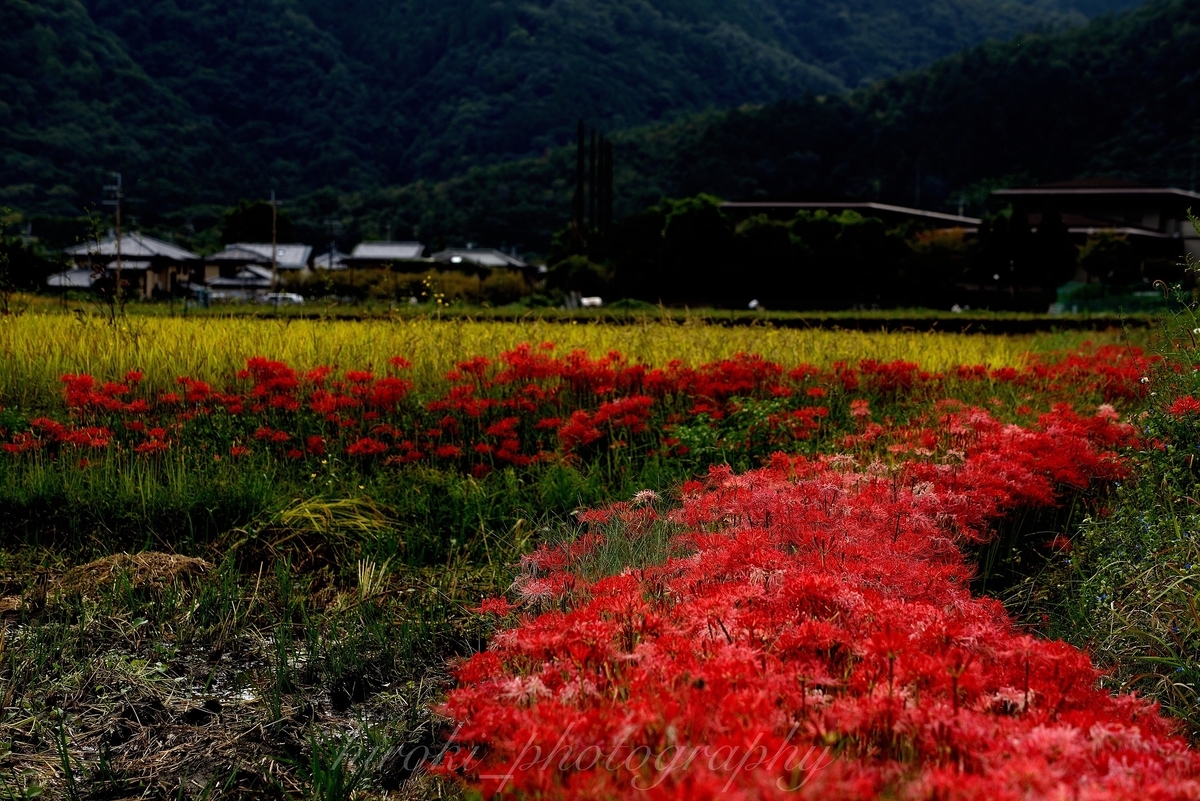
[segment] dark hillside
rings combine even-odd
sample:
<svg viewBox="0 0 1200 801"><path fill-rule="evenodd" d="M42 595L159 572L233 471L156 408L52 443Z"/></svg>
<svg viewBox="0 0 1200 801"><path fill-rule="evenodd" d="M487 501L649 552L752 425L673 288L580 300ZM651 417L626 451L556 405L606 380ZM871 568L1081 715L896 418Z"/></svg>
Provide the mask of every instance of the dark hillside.
<svg viewBox="0 0 1200 801"><path fill-rule="evenodd" d="M938 209L982 212L990 190L999 186L1098 175L1191 188L1198 182L1197 147L1200 135L1200 1L1159 2L1126 15L1099 19L1082 29L1061 34L1027 36L1011 42L986 44L847 96L816 96L695 117L669 125L631 130L617 135L617 217L634 213L664 197L683 197L708 192L730 200L859 198ZM543 251L553 229L568 216L570 155L556 151L546 157L479 169L438 185L423 183L388 192L389 201L362 205L362 198L345 198L347 216L362 208L364 229L419 224L470 238L506 230L509 239ZM418 197L434 193L447 213L430 219ZM499 201L504 198L520 198L514 207ZM544 215L535 213L537 203L546 203Z"/></svg>
<svg viewBox="0 0 1200 801"><path fill-rule="evenodd" d="M74 214L107 177L106 169L139 173L171 199L182 203L198 172L216 157L217 132L195 115L190 106L151 77L129 55L117 36L97 24L78 0L45 0L36 3L0 1L0 52L4 53L0 82L0 203Z"/></svg>
<svg viewBox="0 0 1200 801"><path fill-rule="evenodd" d="M0 41L6 56L0 69L0 201L30 213L69 215L97 199L101 174L119 169L149 215L204 204L227 205L244 196L263 196L272 186L290 198L327 187L340 191L445 179L476 167L538 155L570 141L575 120L584 115L609 131L677 120L698 112L803 97L805 93L834 94L924 63L990 37L1007 37L1023 30L1081 24L1092 13L1131 4L1126 0L999 0L863 0L803 2L796 0L543 0L533 3L510 0L352 0L334 3L327 0L0 0Z"/></svg>

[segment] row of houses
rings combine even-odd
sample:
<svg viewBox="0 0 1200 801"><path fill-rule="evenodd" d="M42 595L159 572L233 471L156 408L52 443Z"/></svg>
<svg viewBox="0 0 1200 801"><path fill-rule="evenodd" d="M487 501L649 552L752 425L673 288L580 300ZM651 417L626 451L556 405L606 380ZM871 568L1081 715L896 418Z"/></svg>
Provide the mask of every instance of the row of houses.
<svg viewBox="0 0 1200 801"><path fill-rule="evenodd" d="M345 270L390 267L397 270L420 271L433 267L473 272L507 269L529 273L531 266L514 255L497 250L472 247L431 252L420 242L367 241L346 255L334 249L314 257L312 247L301 244L280 244L258 243L234 243L217 253L204 257L152 237L133 232L118 239L111 234L102 242L85 244L66 250L77 268L50 277L52 288L91 288L99 281L111 281L119 263L123 281L136 296L146 297L190 291L207 291L218 297L245 297L265 293L278 285L280 276L314 269ZM1152 187L1103 177L1024 188L997 190L992 196L999 203L1012 205L1013 218L1034 232L1050 217L1060 221L1075 244L1082 245L1092 236L1105 232L1126 238L1141 256L1176 262L1188 255L1200 260L1200 237L1187 218L1192 207L1200 209L1199 193L1172 187ZM762 214L784 219L802 210L856 211L892 224L909 221L926 228L959 228L973 234L983 224L981 219L941 212L870 202L787 202L724 203L725 212L735 217ZM1089 276L1076 276L1086 284Z"/></svg>
<svg viewBox="0 0 1200 801"><path fill-rule="evenodd" d="M1200 260L1200 236L1187 219L1193 208L1200 213L1200 193L1172 187L1155 187L1109 178L1088 178L1031 187L996 190L991 197L999 204L1010 204L1013 210L1013 218L1035 232L1049 216L1058 216L1072 240L1081 245L1090 237L1105 233L1126 237L1141 250L1182 257L1189 255ZM765 213L776 218L789 217L802 210L854 211L895 224L910 221L929 228L961 228L970 233L976 233L983 220L973 217L872 202L746 202L722 204L724 209L735 216Z"/></svg>
<svg viewBox="0 0 1200 801"><path fill-rule="evenodd" d="M218 252L204 257L167 242L136 232L118 236L112 231L104 240L77 245L65 251L76 267L49 277L49 286L58 289L92 289L115 280L118 270L130 296L145 298L207 291L214 297L246 298L272 291L284 277L318 269L343 270L389 268L413 273L433 268L476 272L506 269L526 272L531 266L513 254L494 249L469 247L443 250L430 254L428 248L420 242L369 241L358 244L350 254L341 254L334 247L326 254L314 255L312 246L301 244L235 243Z"/></svg>

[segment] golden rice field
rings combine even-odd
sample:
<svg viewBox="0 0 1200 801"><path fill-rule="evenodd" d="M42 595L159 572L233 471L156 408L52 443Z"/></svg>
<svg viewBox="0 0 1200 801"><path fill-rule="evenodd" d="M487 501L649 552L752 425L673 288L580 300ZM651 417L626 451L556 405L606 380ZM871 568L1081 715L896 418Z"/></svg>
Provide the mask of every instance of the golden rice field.
<svg viewBox="0 0 1200 801"><path fill-rule="evenodd" d="M96 317L32 313L0 318L0 403L30 405L57 393L61 374L86 372L101 378L120 377L127 369L142 369L150 385L165 386L184 374L203 381L223 381L244 365L247 358L258 355L281 360L301 369L322 365L381 369L392 356L401 355L411 360L415 379L433 382L458 360L471 355L495 355L518 344L552 342L561 350L583 349L594 355L616 350L635 361L659 365L675 358L694 365L748 351L783 364L853 362L863 359L914 361L933 371L959 364L1019 365L1032 353L1071 348L1088 339L1099 344L1118 341L1120 332L1081 332L1022 335L955 334L935 332L896 333L777 328L769 326L727 327L695 321L676 322L653 319L627 325L565 323L540 320L516 322L469 321L422 318L363 321L202 317L186 318L131 316L112 325Z"/></svg>

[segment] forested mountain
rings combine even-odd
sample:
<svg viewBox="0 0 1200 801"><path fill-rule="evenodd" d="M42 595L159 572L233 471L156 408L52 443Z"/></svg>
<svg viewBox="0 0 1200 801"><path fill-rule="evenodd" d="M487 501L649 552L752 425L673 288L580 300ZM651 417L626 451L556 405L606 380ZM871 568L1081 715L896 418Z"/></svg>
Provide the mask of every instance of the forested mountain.
<svg viewBox="0 0 1200 801"><path fill-rule="evenodd" d="M731 200L856 198L947 210L983 211L983 200L997 186L1098 175L1192 188L1200 179L1200 0L1157 3L1065 33L1025 36L1007 43L989 43L845 96L814 96L708 114L615 134L617 217L637 212L664 197L683 197L706 191ZM544 253L554 230L565 223L570 203L573 150L557 148L542 156L474 169L453 179L343 195L313 195L297 208L301 219L341 215L357 236L414 228L426 240L506 242Z"/></svg>
<svg viewBox="0 0 1200 801"><path fill-rule="evenodd" d="M567 142L579 115L611 130L680 118L688 113L818 94L835 94L922 64L985 38L1082 23L1088 15L1134 5L1136 0L550 0L69 0L0 0L0 201L32 212L70 214L96 198L105 170L122 170L146 208L158 212L264 194L272 186L289 197L327 187L346 191L448 177L482 165L538 154Z"/></svg>

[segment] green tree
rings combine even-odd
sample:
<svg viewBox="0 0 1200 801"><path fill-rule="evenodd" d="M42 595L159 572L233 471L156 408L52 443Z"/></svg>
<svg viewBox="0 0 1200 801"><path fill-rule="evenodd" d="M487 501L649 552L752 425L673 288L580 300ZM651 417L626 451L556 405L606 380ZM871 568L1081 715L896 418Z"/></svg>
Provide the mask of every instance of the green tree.
<svg viewBox="0 0 1200 801"><path fill-rule="evenodd" d="M272 241L272 207L269 202L258 200L251 201L242 199L236 207L225 210L220 241L224 245L239 242L247 242L268 243ZM294 226L286 212L278 210L275 218L276 241L282 243L294 241Z"/></svg>
<svg viewBox="0 0 1200 801"><path fill-rule="evenodd" d="M1123 288L1141 281L1141 265L1133 246L1126 236L1107 233L1090 236L1078 252L1078 264L1088 275L1109 286Z"/></svg>

